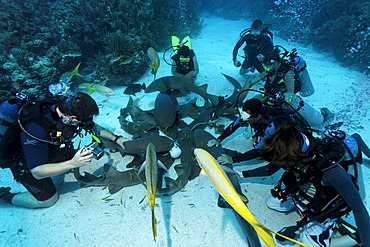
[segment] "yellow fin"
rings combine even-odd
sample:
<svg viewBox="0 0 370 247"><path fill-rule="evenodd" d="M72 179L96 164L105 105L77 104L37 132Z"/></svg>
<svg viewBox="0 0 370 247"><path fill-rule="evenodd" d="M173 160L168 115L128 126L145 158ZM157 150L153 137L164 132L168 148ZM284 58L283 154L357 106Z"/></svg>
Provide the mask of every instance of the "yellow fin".
<svg viewBox="0 0 370 247"><path fill-rule="evenodd" d="M78 71L81 64L81 63L82 62L78 63L76 67L74 69L69 75L70 76L75 75L76 76L83 77Z"/></svg>

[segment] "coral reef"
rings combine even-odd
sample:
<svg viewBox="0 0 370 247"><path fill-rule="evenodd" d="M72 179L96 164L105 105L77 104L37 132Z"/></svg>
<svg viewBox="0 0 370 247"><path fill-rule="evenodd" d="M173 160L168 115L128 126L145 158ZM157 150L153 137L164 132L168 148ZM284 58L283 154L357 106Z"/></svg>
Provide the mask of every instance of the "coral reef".
<svg viewBox="0 0 370 247"><path fill-rule="evenodd" d="M89 0L67 1L62 0L50 1L40 0L20 1L1 0L0 9L0 49L1 53L0 62L1 77L0 96L1 102L9 96L9 91L16 84L21 91L28 93L45 94L49 84L58 82L61 75L68 71L72 71L81 61L80 73L87 76L79 80L100 83L107 78L106 83L112 85L128 85L148 70L146 51L150 45L156 49L162 49L168 46L170 42L170 35L196 35L200 30L199 12L194 4L189 0ZM122 57L118 62L111 62L113 57Z"/></svg>
<svg viewBox="0 0 370 247"><path fill-rule="evenodd" d="M337 59L370 75L370 3L366 0L265 0L255 1L199 0L88 0L68 1L62 0L50 1L40 0L20 1L0 0L0 68L1 74L0 101L6 99L9 95L8 91L16 85L24 92L45 93L49 84L58 82L61 75L74 69L77 64L81 62L80 73L87 76L78 80L99 83L104 81L109 85L129 85L148 70L146 50L151 46L158 50L168 47L171 35L182 37L189 35L197 35L201 28L200 13L207 12L227 18L260 18L273 25L271 29L279 31L280 36L289 40L314 45L321 49L331 52Z"/></svg>

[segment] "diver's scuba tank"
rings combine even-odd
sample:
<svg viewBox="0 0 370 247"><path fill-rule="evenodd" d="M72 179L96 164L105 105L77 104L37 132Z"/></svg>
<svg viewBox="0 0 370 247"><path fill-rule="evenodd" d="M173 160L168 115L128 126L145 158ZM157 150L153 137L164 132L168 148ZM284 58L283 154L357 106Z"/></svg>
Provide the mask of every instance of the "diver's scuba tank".
<svg viewBox="0 0 370 247"><path fill-rule="evenodd" d="M314 128L316 127L320 127L324 120L324 118L322 114L316 110L311 106L302 100L302 98L292 93L286 92L285 94L284 92L285 101L309 124L309 126Z"/></svg>
<svg viewBox="0 0 370 247"><path fill-rule="evenodd" d="M343 141L343 143L347 146L346 151L346 153L343 160L346 161L352 160L352 158L357 157L359 154L360 150L358 144L356 140L353 136L347 134L343 131L339 130L339 129L343 124L343 122L338 122L340 123L333 124L326 126L325 127L325 131L322 132L321 137L323 138L326 136L331 137L335 137Z"/></svg>
<svg viewBox="0 0 370 247"><path fill-rule="evenodd" d="M300 56L295 55L290 58L290 59L294 66L298 77L301 82L301 88L299 92L299 94L303 97L307 97L312 95L315 91L313 86L309 75L307 69L307 65L303 58Z"/></svg>
<svg viewBox="0 0 370 247"><path fill-rule="evenodd" d="M14 91L10 92L15 96L14 98L7 100L0 104L0 135L3 135L10 125L18 119L18 114L19 110L23 104L29 100L30 100L36 97L33 95L28 95L23 93L13 92Z"/></svg>
<svg viewBox="0 0 370 247"><path fill-rule="evenodd" d="M287 58L292 65L293 65L295 74L297 76L301 83L301 88L299 92L300 96L305 97L311 96L315 91L309 75L307 69L307 65L303 58L300 56L298 56L297 48L293 48L290 52L285 48L279 45L278 45L274 47L278 49L279 49L280 53L281 59Z"/></svg>

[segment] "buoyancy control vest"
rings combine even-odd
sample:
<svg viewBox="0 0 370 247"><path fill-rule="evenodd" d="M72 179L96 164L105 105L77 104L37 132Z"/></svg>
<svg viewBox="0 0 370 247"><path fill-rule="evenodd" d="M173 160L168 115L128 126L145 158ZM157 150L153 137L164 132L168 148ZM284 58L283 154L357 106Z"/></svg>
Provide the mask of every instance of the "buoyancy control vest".
<svg viewBox="0 0 370 247"><path fill-rule="evenodd" d="M46 99L41 101L31 100L24 103L19 103L18 119L9 126L0 142L0 168L9 168L10 166L18 164L23 158L23 152L20 137L22 130L30 137L33 139L50 144L53 149L63 147L70 147L72 144L72 139L81 131L80 127L62 124L52 120L52 115L57 113L52 111L51 107L59 101L55 99ZM49 134L49 138L45 140L39 138L31 134L27 131L25 126L32 122L33 122L40 126Z"/></svg>
<svg viewBox="0 0 370 247"><path fill-rule="evenodd" d="M322 183L323 174L330 169L340 165L347 171L350 164L356 166L356 161L352 161L347 160L346 155L350 150L346 146L345 142L337 137L327 137L323 139L315 139L314 144L314 148L310 153L310 157L299 165L285 172L279 182L275 189L271 190L272 195L284 200L291 196L296 204L302 211L304 218L308 215L308 218L319 222L323 222L327 219L334 219L348 214L351 210L347 204L333 186L324 186ZM356 186L357 177L356 173L352 178ZM350 135L344 138L352 138ZM282 184L286 186L282 190Z"/></svg>
<svg viewBox="0 0 370 247"><path fill-rule="evenodd" d="M245 53L245 54L252 55L264 54L267 52L272 51L273 47L273 34L267 29L271 26L269 25L265 25L265 27L261 30L260 34L254 35L251 28L248 28L244 30L240 33L240 37L238 41L238 42L242 40L244 41L246 45L243 49Z"/></svg>
<svg viewBox="0 0 370 247"><path fill-rule="evenodd" d="M295 114L295 110L291 107L283 100L279 101L279 99L275 99L269 100L269 98L264 98L266 99L262 102L264 111L259 114L262 114L262 118L260 123L252 124L251 127L253 128L254 134L252 137L254 139L255 145L260 141L261 141L265 134L266 129L273 123L275 128L277 128L285 123L294 122L298 124L300 128L306 131L310 132L310 126L299 114Z"/></svg>
<svg viewBox="0 0 370 247"><path fill-rule="evenodd" d="M195 55L194 51L192 50L190 50L190 54L188 59L184 59L178 54L176 54L171 57L175 63L176 65L176 72L181 73L179 74L185 75L190 72L193 71L194 71L194 63L193 58ZM182 61L182 60L186 60L187 61Z"/></svg>
<svg viewBox="0 0 370 247"><path fill-rule="evenodd" d="M283 59L289 63L291 64L292 69L294 72L295 89L295 93L299 92L299 93L302 97L306 97L312 95L315 91L313 86L309 75L307 69L307 65L303 57L299 56L298 55L297 49L293 48L290 52L285 48L279 45L278 44L275 48L275 49L279 49L281 51L280 55L281 59Z"/></svg>
<svg viewBox="0 0 370 247"><path fill-rule="evenodd" d="M267 72L266 82L265 83L264 88L265 92L269 94L274 95L279 92L283 93L286 92L286 87L284 82L284 78L287 73L291 70L294 72L294 68L292 64L287 60L281 60L280 65L277 71L271 72ZM296 93L300 91L301 87L301 83L299 79L295 76L294 77L294 93ZM272 77L275 72L275 76L273 80L271 80L271 76Z"/></svg>

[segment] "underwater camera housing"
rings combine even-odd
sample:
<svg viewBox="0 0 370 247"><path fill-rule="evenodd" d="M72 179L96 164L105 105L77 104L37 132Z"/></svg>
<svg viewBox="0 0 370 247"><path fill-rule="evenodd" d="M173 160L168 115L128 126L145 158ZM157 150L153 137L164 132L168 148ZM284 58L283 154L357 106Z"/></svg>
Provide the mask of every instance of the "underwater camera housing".
<svg viewBox="0 0 370 247"><path fill-rule="evenodd" d="M92 142L92 143L84 147L84 149L90 150L94 156L95 159L98 160L104 155L104 151L99 145L97 142Z"/></svg>

